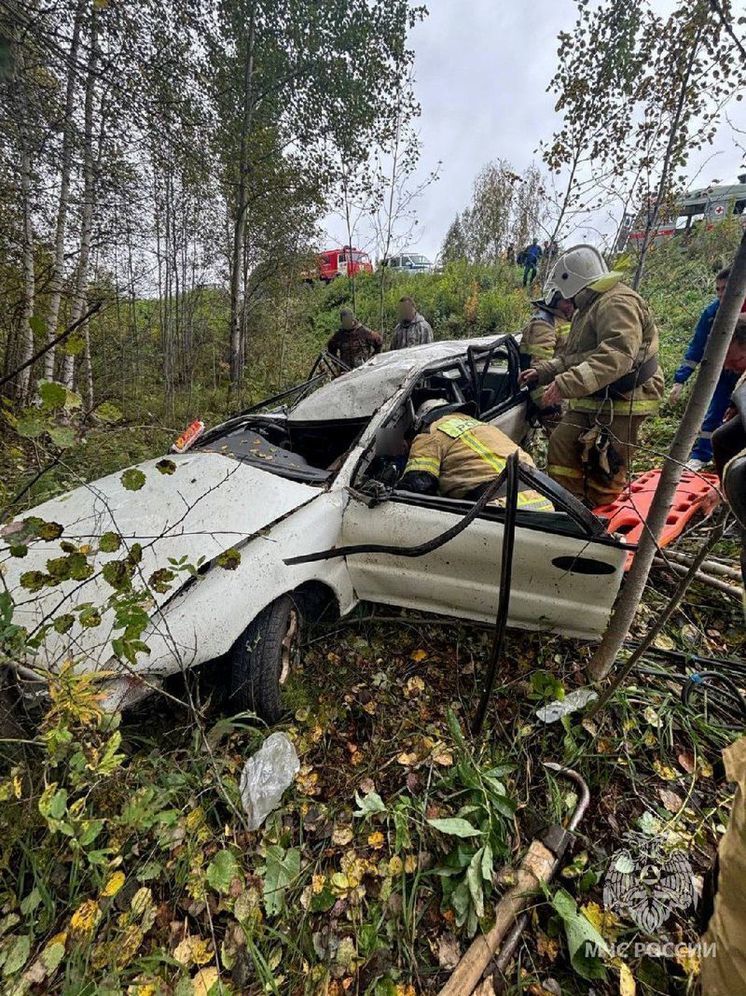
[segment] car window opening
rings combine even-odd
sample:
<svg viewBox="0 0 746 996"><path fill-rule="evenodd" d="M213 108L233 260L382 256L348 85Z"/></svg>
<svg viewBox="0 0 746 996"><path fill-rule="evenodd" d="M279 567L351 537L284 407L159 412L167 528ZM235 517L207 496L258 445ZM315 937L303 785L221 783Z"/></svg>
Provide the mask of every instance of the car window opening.
<svg viewBox="0 0 746 996"><path fill-rule="evenodd" d="M196 448L217 453L256 466L271 473L313 483L323 483L329 480L339 468L344 456L355 442L367 424L368 419L340 420L306 423L288 422L284 419L257 416L229 422L213 430L197 443Z"/></svg>
<svg viewBox="0 0 746 996"><path fill-rule="evenodd" d="M397 487L407 461L410 443L414 433L415 412L425 400L440 399L480 418L488 418L503 406L512 402L515 393L507 351L501 349L477 358L470 369L462 362L428 372L416 381L406 398L399 404L376 434L376 438L363 456L355 480L355 487L361 494L379 498L383 488L389 499L409 504L435 508L461 516L475 505L475 500L409 493ZM517 510L518 521L521 526L553 533L580 537L612 545L619 545L619 541L605 533L603 522L555 484L551 497L555 511ZM505 515L505 507L495 504L481 510L480 517L501 521Z"/></svg>

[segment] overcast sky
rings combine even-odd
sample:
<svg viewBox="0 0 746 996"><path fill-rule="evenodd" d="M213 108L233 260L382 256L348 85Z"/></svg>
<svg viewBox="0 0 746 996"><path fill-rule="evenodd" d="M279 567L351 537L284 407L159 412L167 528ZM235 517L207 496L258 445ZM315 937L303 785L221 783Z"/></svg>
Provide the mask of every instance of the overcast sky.
<svg viewBox="0 0 746 996"><path fill-rule="evenodd" d="M429 0L430 14L409 37L415 52L416 93L423 111L417 126L423 144L419 173L422 178L441 161L440 179L428 187L417 204L418 232L408 247L435 258L453 216L468 204L473 180L482 165L496 158L507 158L519 173L539 158L536 151L540 140L549 138L560 122L546 88L557 63L557 32L572 29L577 8L568 0ZM744 157L735 145L730 127L724 121L714 148L691 160L690 175L695 175L709 156L716 155L697 176L697 185L716 179L735 182ZM332 245L346 242L345 227L340 217L330 217L323 224ZM729 118L746 131L746 101L730 106ZM673 7L672 0L653 0L654 8L664 14ZM357 243L362 247L371 241L370 232L361 231Z"/></svg>

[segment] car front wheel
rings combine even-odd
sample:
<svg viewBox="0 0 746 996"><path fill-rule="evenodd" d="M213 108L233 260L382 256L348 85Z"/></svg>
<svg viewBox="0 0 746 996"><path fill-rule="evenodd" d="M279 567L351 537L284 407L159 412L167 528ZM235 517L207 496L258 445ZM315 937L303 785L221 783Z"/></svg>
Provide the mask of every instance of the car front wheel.
<svg viewBox="0 0 746 996"><path fill-rule="evenodd" d="M283 715L282 690L292 670L298 666L300 658L300 642L302 619L299 608L292 597L284 595L269 604L249 625L232 649L230 661L231 705L238 711L252 711L269 723L275 722Z"/></svg>

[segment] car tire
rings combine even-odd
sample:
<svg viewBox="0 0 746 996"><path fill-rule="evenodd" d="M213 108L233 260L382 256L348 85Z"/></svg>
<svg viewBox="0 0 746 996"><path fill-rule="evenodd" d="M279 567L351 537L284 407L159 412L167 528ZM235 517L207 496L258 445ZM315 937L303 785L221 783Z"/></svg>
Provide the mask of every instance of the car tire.
<svg viewBox="0 0 746 996"><path fill-rule="evenodd" d="M230 699L232 708L242 712L253 712L268 723L273 723L280 719L285 711L282 698L282 689L293 666L298 663L302 617L296 601L286 594L271 603L255 617L233 647L230 654Z"/></svg>

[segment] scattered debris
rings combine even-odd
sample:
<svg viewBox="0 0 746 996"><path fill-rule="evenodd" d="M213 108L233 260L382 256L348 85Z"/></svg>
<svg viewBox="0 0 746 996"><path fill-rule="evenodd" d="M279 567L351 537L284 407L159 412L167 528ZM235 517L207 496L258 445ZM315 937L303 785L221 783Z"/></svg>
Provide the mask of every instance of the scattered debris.
<svg viewBox="0 0 746 996"><path fill-rule="evenodd" d="M536 716L543 722L549 724L556 722L565 716L582 709L591 702L598 698L597 692L589 688L580 688L570 693L560 700L555 700L546 705L536 709Z"/></svg>
<svg viewBox="0 0 746 996"><path fill-rule="evenodd" d="M240 793L243 806L248 816L248 829L255 830L260 827L268 815L277 808L285 791L292 783L300 768L300 762L295 747L286 734L278 732L270 735L264 742L259 751L247 760L242 772L240 782Z"/></svg>

